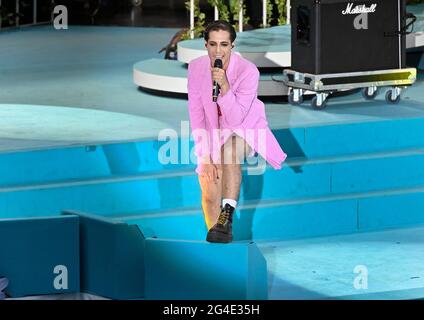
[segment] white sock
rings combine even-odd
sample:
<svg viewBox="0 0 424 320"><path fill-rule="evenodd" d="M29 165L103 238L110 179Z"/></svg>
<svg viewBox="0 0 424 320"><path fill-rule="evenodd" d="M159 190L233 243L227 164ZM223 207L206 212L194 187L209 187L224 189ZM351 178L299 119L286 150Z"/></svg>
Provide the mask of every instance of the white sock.
<svg viewBox="0 0 424 320"><path fill-rule="evenodd" d="M226 205L227 203L233 207L234 208L236 208L237 204L237 201L232 199L223 199L222 202L222 207L225 207L225 203Z"/></svg>

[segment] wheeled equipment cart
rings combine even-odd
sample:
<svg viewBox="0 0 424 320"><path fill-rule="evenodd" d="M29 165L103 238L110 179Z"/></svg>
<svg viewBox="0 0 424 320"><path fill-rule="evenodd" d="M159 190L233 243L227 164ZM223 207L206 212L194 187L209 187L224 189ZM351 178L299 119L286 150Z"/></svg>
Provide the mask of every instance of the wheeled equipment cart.
<svg viewBox="0 0 424 320"><path fill-rule="evenodd" d="M385 97L388 103L394 104L399 102L402 89L413 84L416 80L416 68L406 68L404 69L398 69L371 71L351 72L347 73L315 74L297 72L293 70L287 69L283 72L284 76L283 81L290 91L288 99L289 103L293 105L300 105L303 101L303 95L305 91L310 91L315 93L315 97L313 97L311 104L314 109L324 109L326 106L326 99L331 93L348 90L362 88L362 94L366 100L374 99L377 95L380 87L388 87Z"/></svg>

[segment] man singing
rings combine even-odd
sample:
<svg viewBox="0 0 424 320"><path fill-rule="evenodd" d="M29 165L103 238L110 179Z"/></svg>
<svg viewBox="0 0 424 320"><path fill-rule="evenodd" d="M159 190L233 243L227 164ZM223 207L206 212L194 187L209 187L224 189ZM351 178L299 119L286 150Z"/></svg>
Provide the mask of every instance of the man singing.
<svg viewBox="0 0 424 320"><path fill-rule="evenodd" d="M208 231L206 240L210 242L227 243L232 241L232 224L234 211L237 205L242 178L241 171L241 163L244 163L244 159L257 153L275 169L281 169L281 164L287 157L269 128L266 117L264 105L257 97L257 93L259 78L259 72L255 65L232 52L236 35L234 28L228 23L224 21L214 21L207 26L204 33L205 44L208 54L190 62L188 70L188 82L189 114L192 133L195 143L195 153L198 160L196 172L197 172L202 193L202 206ZM215 103L212 96L214 85L219 89L219 94ZM221 61L222 68L218 67Z"/></svg>

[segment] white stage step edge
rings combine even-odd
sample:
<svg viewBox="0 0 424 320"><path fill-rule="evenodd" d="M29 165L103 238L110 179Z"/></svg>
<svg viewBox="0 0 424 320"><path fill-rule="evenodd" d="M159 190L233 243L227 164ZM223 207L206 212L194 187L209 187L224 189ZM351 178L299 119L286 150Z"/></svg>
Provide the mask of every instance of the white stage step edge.
<svg viewBox="0 0 424 320"><path fill-rule="evenodd" d="M168 74L159 74L150 70L143 69L143 65L141 63L134 65L133 72L133 80L136 85L142 88L170 93L187 94L187 73L177 75L170 73ZM258 96L287 96L288 92L287 88L283 83L272 80L270 76L265 79L259 80ZM150 66L156 62L155 60L163 66L165 62L175 67L171 64L179 64L183 67L183 63L177 61L153 59L146 61ZM282 81L282 72L280 76L275 76L276 80ZM160 70L164 73L165 70Z"/></svg>
<svg viewBox="0 0 424 320"><path fill-rule="evenodd" d="M255 64L258 68L277 67L291 67L291 52L256 52L234 51L239 54L244 58L250 61ZM178 60L185 63L188 63L192 60L207 54L207 50L202 50L184 47L179 44L178 45Z"/></svg>
<svg viewBox="0 0 424 320"><path fill-rule="evenodd" d="M409 49L420 47L424 46L424 32L417 32L409 34L406 37L406 48Z"/></svg>

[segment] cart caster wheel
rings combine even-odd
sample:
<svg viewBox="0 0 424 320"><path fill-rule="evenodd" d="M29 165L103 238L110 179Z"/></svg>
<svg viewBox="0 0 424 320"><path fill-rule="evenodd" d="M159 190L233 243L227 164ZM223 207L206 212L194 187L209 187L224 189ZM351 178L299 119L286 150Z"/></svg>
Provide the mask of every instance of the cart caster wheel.
<svg viewBox="0 0 424 320"><path fill-rule="evenodd" d="M375 87L367 87L362 89L362 93L363 97L367 100L372 100L376 97L378 93L378 89Z"/></svg>
<svg viewBox="0 0 424 320"><path fill-rule="evenodd" d="M396 92L396 89L391 89L386 92L385 98L386 102L391 104L395 104L399 103L400 99L400 91L398 92ZM397 97L393 98L394 94Z"/></svg>
<svg viewBox="0 0 424 320"><path fill-rule="evenodd" d="M295 101L294 98L294 93L292 90L288 97L288 100L289 104L294 105L299 105L303 103L303 95L299 95L299 97L298 101Z"/></svg>
<svg viewBox="0 0 424 320"><path fill-rule="evenodd" d="M325 109L327 105L327 101L324 99L320 99L322 100L319 104L318 101L318 97L316 96L312 99L311 103L312 107L317 110L321 110Z"/></svg>

